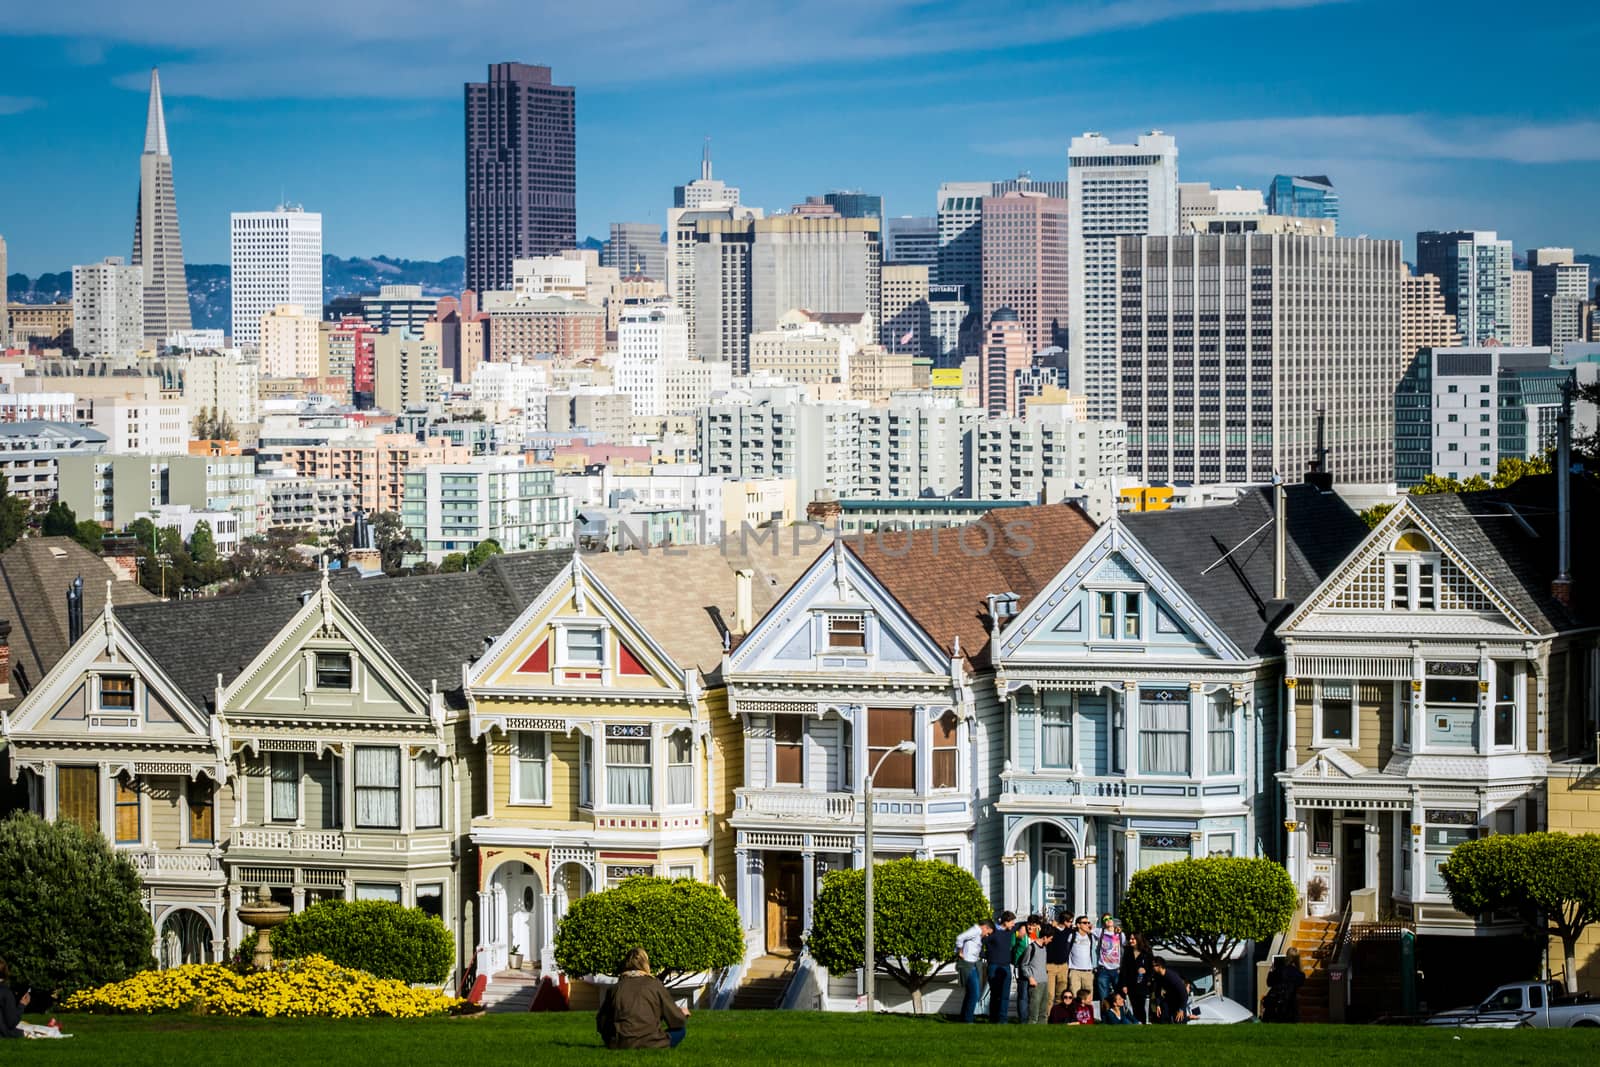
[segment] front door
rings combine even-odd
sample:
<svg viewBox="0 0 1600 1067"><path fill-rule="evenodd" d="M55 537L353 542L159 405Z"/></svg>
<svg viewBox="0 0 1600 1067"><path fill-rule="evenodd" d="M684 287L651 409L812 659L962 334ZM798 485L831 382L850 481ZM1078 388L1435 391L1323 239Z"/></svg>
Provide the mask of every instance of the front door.
<svg viewBox="0 0 1600 1067"><path fill-rule="evenodd" d="M795 953L801 948L803 915L802 857L770 854L766 867L767 918L766 923L766 948L769 953Z"/></svg>
<svg viewBox="0 0 1600 1067"><path fill-rule="evenodd" d="M1342 836L1338 866L1340 895L1338 902L1340 912L1349 903L1350 895L1355 891L1367 888L1365 827L1363 822L1346 821L1341 825Z"/></svg>
<svg viewBox="0 0 1600 1067"><path fill-rule="evenodd" d="M508 918L507 929L509 946L508 952L522 955L525 960L539 961L542 946L538 937L540 900L538 879L529 872L508 877L506 885Z"/></svg>

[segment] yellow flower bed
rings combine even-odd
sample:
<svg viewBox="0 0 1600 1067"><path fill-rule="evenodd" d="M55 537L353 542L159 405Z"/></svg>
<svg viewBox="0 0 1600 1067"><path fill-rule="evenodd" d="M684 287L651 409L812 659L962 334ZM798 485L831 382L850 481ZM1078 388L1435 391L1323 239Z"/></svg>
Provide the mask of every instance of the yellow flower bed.
<svg viewBox="0 0 1600 1067"><path fill-rule="evenodd" d="M178 1011L235 1016L357 1018L368 1017L415 1018L445 1014L461 1002L456 998L336 965L320 955L292 961L269 972L238 973L221 964L190 964L171 969L142 972L129 979L71 995L63 1004L64 1010L114 1014L149 1014Z"/></svg>

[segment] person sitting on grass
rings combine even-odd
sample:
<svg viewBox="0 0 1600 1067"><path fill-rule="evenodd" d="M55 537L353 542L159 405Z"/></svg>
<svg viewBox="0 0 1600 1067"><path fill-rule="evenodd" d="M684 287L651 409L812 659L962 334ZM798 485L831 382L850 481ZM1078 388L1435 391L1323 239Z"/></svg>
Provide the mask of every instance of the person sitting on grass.
<svg viewBox="0 0 1600 1067"><path fill-rule="evenodd" d="M1052 1008L1048 1021L1050 1023L1070 1025L1091 1025L1096 1023L1092 994L1087 990L1080 990L1075 993L1064 993L1060 1002Z"/></svg>
<svg viewBox="0 0 1600 1067"><path fill-rule="evenodd" d="M686 1036L686 1021L691 1012L678 1007L664 985L651 973L649 959L644 947L634 947L626 954L618 981L607 993L597 1015L597 1028L607 1047L615 1049L676 1048Z"/></svg>
<svg viewBox="0 0 1600 1067"><path fill-rule="evenodd" d="M1047 1024L1069 1024L1075 1021L1075 995L1069 990L1064 989L1060 994L1057 1002L1052 1006L1047 1019Z"/></svg>
<svg viewBox="0 0 1600 1067"><path fill-rule="evenodd" d="M1105 998L1101 1005L1100 1022L1107 1024L1132 1024L1136 1025L1140 1022L1135 1016L1124 995L1119 991L1113 990L1109 996Z"/></svg>
<svg viewBox="0 0 1600 1067"><path fill-rule="evenodd" d="M10 986L10 972L9 965L4 959L0 959L0 1038L20 1038L25 1035L20 1027L23 1009L30 1003L30 993L25 991L19 1000L14 994Z"/></svg>

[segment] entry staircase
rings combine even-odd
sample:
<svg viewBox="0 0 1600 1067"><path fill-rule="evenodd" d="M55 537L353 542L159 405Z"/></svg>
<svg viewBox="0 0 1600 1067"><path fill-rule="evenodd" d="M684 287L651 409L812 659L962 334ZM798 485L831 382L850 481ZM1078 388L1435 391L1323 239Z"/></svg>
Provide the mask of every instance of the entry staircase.
<svg viewBox="0 0 1600 1067"><path fill-rule="evenodd" d="M1285 948L1293 947L1298 951L1302 970L1307 978L1300 991L1298 1009L1299 1020L1304 1023L1329 1022L1329 983L1328 968L1337 949L1341 921L1339 917L1313 917L1302 914L1290 932Z"/></svg>
<svg viewBox="0 0 1600 1067"><path fill-rule="evenodd" d="M740 984L729 1006L735 1010L768 1010L780 1007L789 984L795 974L797 961L795 957L768 954L754 959L745 967Z"/></svg>
<svg viewBox="0 0 1600 1067"><path fill-rule="evenodd" d="M506 970L495 973L491 978L484 992L482 1003L487 1012L529 1012L541 979L538 970Z"/></svg>

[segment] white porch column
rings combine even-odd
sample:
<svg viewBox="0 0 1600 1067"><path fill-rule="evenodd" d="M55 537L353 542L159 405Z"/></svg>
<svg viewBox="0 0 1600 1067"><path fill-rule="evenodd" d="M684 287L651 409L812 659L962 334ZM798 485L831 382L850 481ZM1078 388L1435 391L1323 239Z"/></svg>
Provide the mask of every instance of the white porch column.
<svg viewBox="0 0 1600 1067"><path fill-rule="evenodd" d="M353 743L346 742L340 746L340 758L339 775L340 779L341 827L347 831L354 827L354 772Z"/></svg>
<svg viewBox="0 0 1600 1067"><path fill-rule="evenodd" d="M1476 749L1479 755L1488 755L1492 751L1495 725L1492 708L1495 695L1492 690L1495 676L1494 665L1488 654L1487 645L1480 642L1478 661L1478 694L1476 720L1478 724Z"/></svg>
<svg viewBox="0 0 1600 1067"><path fill-rule="evenodd" d="M1298 765L1297 748L1297 726L1296 693L1299 681L1296 677L1290 676L1285 678L1284 686L1285 726L1285 735L1283 740L1285 757L1285 767L1290 770Z"/></svg>
<svg viewBox="0 0 1600 1067"><path fill-rule="evenodd" d="M559 918L564 915L566 903L564 892L559 890L541 893L539 897L539 906L542 919L541 925L539 955L541 969L542 973L552 973L556 969L553 954L553 946L556 924Z"/></svg>
<svg viewBox="0 0 1600 1067"><path fill-rule="evenodd" d="M232 885L227 888L227 910L224 920L225 932L225 938L228 945L236 945L240 943L241 937L241 924L237 916L237 912L242 903L242 887L238 885Z"/></svg>
<svg viewBox="0 0 1600 1067"><path fill-rule="evenodd" d="M305 906L305 891L304 887L296 887L292 889L292 910L297 913L304 910Z"/></svg>
<svg viewBox="0 0 1600 1067"><path fill-rule="evenodd" d="M1135 759L1138 749L1136 740L1138 728L1138 695L1137 683L1131 680L1125 680L1122 684L1120 696L1123 703L1123 726L1121 739L1123 775L1131 777L1138 773L1138 767ZM1114 695L1113 700L1120 698Z"/></svg>
<svg viewBox="0 0 1600 1067"><path fill-rule="evenodd" d="M811 928L817 881L816 858L814 851L806 850L801 853L802 863L803 909L803 929L808 932Z"/></svg>
<svg viewBox="0 0 1600 1067"><path fill-rule="evenodd" d="M755 904L752 898L750 873L749 852L746 848L740 847L735 849L736 872L735 883L737 896L736 901L741 913L742 925L747 929L754 927L754 910Z"/></svg>
<svg viewBox="0 0 1600 1067"><path fill-rule="evenodd" d="M1204 777L1206 764L1205 740L1206 736L1205 702L1202 682L1192 681L1189 685L1188 701L1189 713L1190 769L1189 778L1198 779Z"/></svg>

